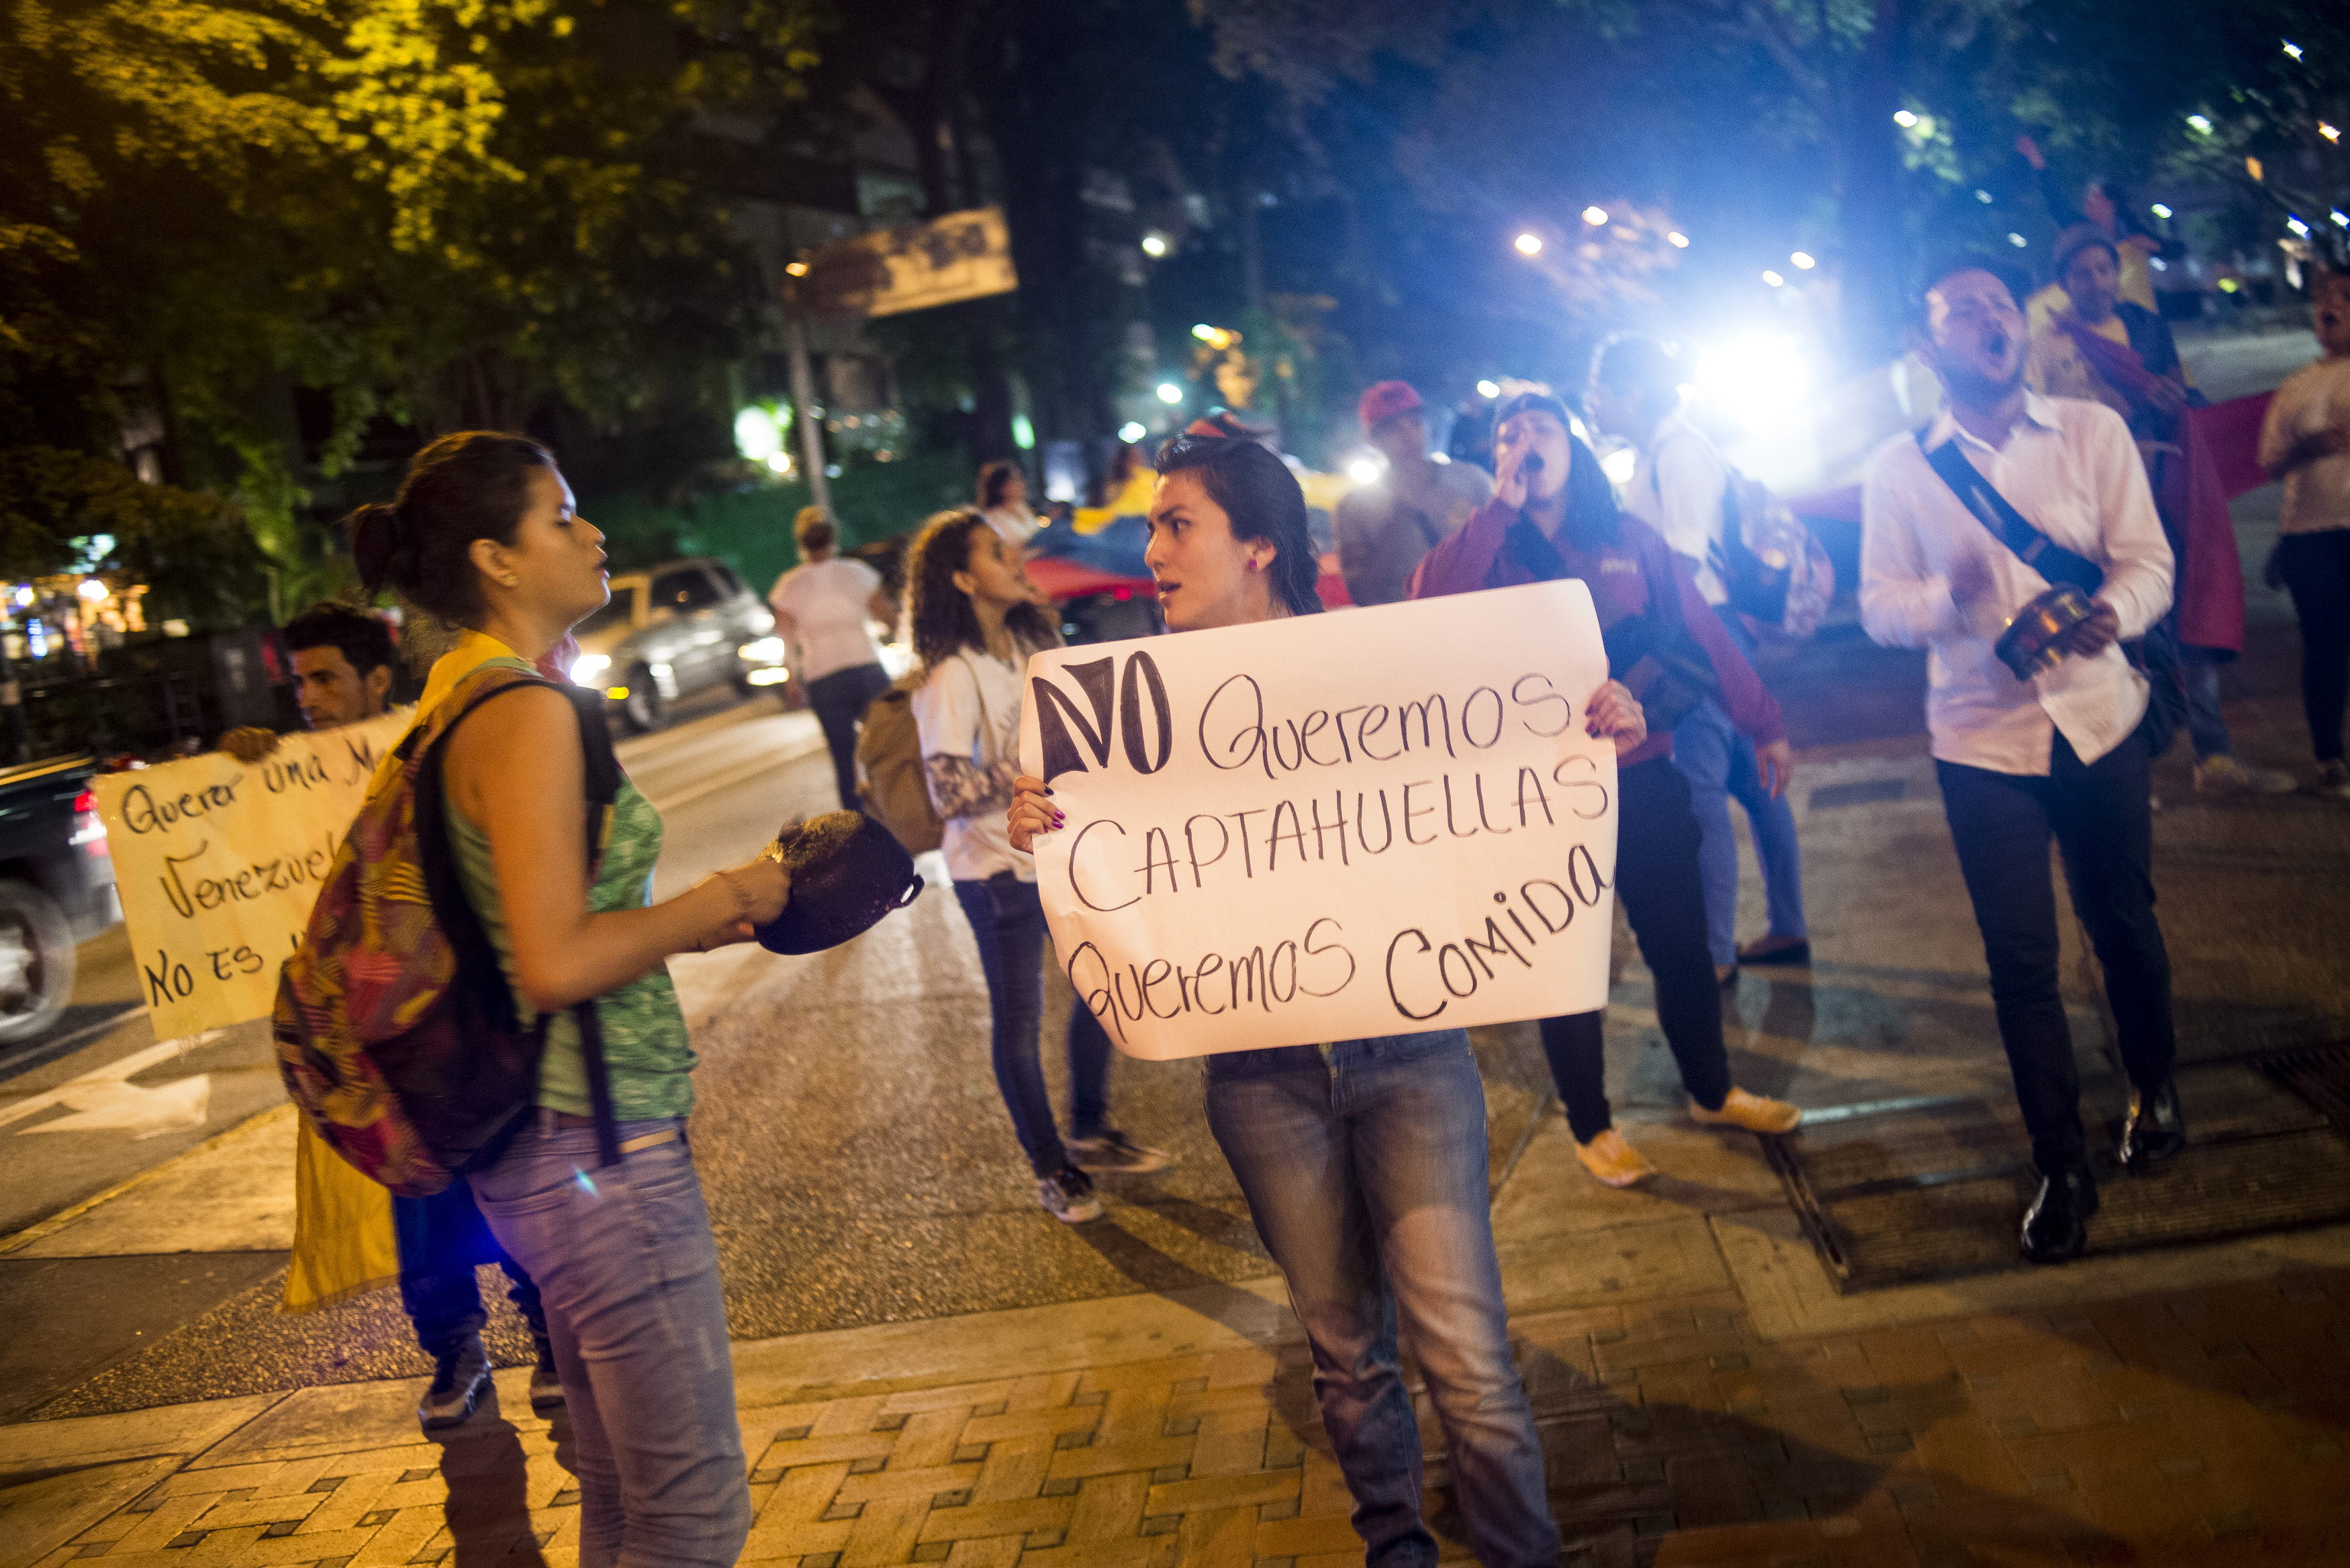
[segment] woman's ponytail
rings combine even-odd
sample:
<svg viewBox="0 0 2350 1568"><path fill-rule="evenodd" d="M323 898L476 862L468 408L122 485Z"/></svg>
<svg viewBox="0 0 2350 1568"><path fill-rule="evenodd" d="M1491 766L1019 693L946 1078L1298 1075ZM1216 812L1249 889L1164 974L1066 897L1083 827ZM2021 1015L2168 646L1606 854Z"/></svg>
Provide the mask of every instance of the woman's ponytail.
<svg viewBox="0 0 2350 1568"><path fill-rule="evenodd" d="M531 478L539 470L555 471L555 459L543 446L525 436L501 432L466 431L439 437L413 457L394 502L361 504L346 519L347 537L362 581L370 594L388 587L414 607L452 626L476 626L484 611L480 586L470 555L473 541L483 538L511 545L530 501Z"/></svg>

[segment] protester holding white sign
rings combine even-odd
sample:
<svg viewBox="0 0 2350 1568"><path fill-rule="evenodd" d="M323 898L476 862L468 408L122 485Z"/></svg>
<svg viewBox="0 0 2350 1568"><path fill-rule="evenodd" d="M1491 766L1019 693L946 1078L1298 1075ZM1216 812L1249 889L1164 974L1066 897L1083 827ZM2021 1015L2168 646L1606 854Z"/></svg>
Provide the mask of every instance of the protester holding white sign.
<svg viewBox="0 0 2350 1568"><path fill-rule="evenodd" d="M1018 544L1004 537L975 508L958 508L930 518L907 556L908 624L922 678L911 695L927 789L943 826L941 856L976 942L991 1003L991 1062L1002 1097L1036 1180L1040 1207L1063 1222L1080 1223L1101 1217L1087 1170L1149 1171L1171 1163L1163 1152L1139 1143L1107 1124L1108 1041L1099 1022L1082 1003L1073 1010L1066 1031L1072 1119L1065 1140L1054 1118L1040 1061L1041 962L1045 930L1032 857L1008 842L1003 813L1010 801L1021 722L1021 659L1060 642L1056 625L1035 603Z"/></svg>
<svg viewBox="0 0 2350 1568"><path fill-rule="evenodd" d="M1605 987L1614 764L1610 748L1644 738L1638 704L1607 678L1586 595L1543 588L1479 608L1532 638L1512 679L1487 679L1447 607L1392 607L1291 625L1319 608L1303 493L1278 457L1252 441L1185 438L1162 450L1147 556L1170 629L1215 637L1074 650L1034 658L1012 844L1035 849L1055 939L1080 992L1130 1052L1209 1055L1205 1109L1313 1346L1317 1398L1370 1561L1434 1561L1438 1545L1421 1518L1420 1438L1398 1357L1399 1318L1447 1437L1452 1482L1477 1560L1492 1568L1555 1563L1562 1543L1546 1501L1542 1449L1511 1353L1491 1226L1485 1108L1478 1069L1463 1028L1519 986L1556 995ZM1512 868L1496 883L1471 853L1499 846ZM1494 766L1503 736L1549 748ZM1413 678L1382 706L1369 692L1400 668ZM1377 1024L1357 1039L1315 1030L1349 1017ZM1366 804L1382 821L1376 845L1361 836Z"/></svg>
<svg viewBox="0 0 2350 1568"><path fill-rule="evenodd" d="M1513 585L1577 581L1588 587L1606 633L1607 664L1645 704L1653 738L1626 755L1618 777L1622 850L1611 872L1655 984L1656 1012L1699 1123L1783 1134L1802 1119L1796 1107L1737 1088L1731 1082L1714 968L1708 945L1698 826L1687 780L1672 763L1672 728L1708 697L1716 697L1734 725L1756 742L1773 794L1784 791L1790 755L1774 703L1658 534L1621 512L1594 455L1571 431L1566 410L1546 392L1517 394L1496 411L1497 493L1463 529L1432 549L1413 576L1412 598L1473 593L1482 605ZM1542 1019L1542 1035L1583 1165L1607 1186L1631 1186L1655 1168L1614 1129L1604 1085L1603 994L1594 1005Z"/></svg>

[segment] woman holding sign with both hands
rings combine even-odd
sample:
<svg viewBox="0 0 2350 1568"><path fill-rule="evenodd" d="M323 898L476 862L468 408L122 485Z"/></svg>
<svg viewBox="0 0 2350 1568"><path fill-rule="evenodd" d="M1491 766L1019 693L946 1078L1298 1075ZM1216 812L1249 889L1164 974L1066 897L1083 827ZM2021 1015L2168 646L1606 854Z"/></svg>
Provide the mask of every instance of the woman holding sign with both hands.
<svg viewBox="0 0 2350 1568"><path fill-rule="evenodd" d="M1707 696L1717 697L1734 726L1753 742L1761 781L1774 797L1784 791L1793 762L1775 705L1657 533L1620 513L1596 458L1572 433L1565 408L1547 393L1528 390L1496 410L1496 494L1461 530L1425 556L1411 583L1411 598L1572 577L1586 582L1599 617L1612 672L1621 674L1646 705L1656 735L1638 748L1619 749L1617 890L1654 980L1656 1011L1699 1124L1787 1133L1802 1119L1798 1108L1731 1084L1713 961L1709 952L1698 826L1688 781L1671 763L1672 727ZM1615 1131L1604 1085L1603 1012L1541 1020L1541 1033L1582 1163L1603 1183L1622 1188L1654 1174L1654 1167Z"/></svg>
<svg viewBox="0 0 2350 1568"><path fill-rule="evenodd" d="M1410 1342L1446 1436L1456 1493L1477 1558L1490 1568L1555 1563L1562 1546L1545 1496L1542 1451L1510 1348L1491 1224L1485 1109L1481 1079L1464 1031L1454 1029L1330 1044L1222 1053L1206 1059L1206 1113L1311 1342L1323 1419L1356 1506L1352 1521L1373 1563L1432 1565L1438 1547L1421 1518L1421 1446L1398 1352L1399 1330ZM1253 441L1221 435L1179 438L1161 451L1147 557L1170 632L1265 622L1319 610L1304 494L1278 457ZM1590 699L1586 728L1627 749L1646 739L1639 704L1612 680ZM1022 850L1064 824L1042 781L1022 775L1008 819L1011 845Z"/></svg>

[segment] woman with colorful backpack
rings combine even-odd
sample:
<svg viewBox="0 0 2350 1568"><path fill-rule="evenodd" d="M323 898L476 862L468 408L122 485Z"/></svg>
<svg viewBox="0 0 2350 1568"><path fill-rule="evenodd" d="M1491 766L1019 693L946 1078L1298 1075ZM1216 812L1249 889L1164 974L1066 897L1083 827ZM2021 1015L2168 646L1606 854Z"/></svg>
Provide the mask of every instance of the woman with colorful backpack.
<svg viewBox="0 0 2350 1568"><path fill-rule="evenodd" d="M973 931L990 996L993 1067L1017 1138L1034 1170L1041 1208L1066 1223L1086 1222L1102 1215L1087 1169L1139 1172L1164 1168L1172 1159L1107 1124L1109 1041L1098 1020L1083 1004L1073 1008L1067 1032L1072 1135L1065 1140L1055 1123L1040 1061L1041 970L1045 929L1032 857L1011 846L1004 824L1017 767L1023 670L1028 653L1061 642L1055 622L1035 600L1018 545L1009 542L974 508L939 513L926 522L907 556L908 619L920 674L910 698L931 802L944 826L941 849L959 902Z"/></svg>
<svg viewBox="0 0 2350 1568"><path fill-rule="evenodd" d="M610 805L591 819L591 792L611 759L570 698L531 668L609 597L600 533L581 516L551 454L522 435L475 431L442 436L414 457L395 502L361 507L351 520L352 549L369 588L393 587L410 606L463 633L432 669L418 724L442 739L435 800L417 799L417 824L442 823L466 913L433 899L436 922L484 934L539 1053L532 1109L496 1158L464 1175L499 1241L539 1284L569 1406L581 1505L579 1557L584 1568L619 1563L732 1564L752 1519L714 1240L684 1133L695 1060L664 960L742 940L779 915L789 897L789 875L765 857L718 874L660 905L648 901L662 827L653 806L622 777L607 785ZM460 715L494 700L490 722L434 722L444 701Z"/></svg>

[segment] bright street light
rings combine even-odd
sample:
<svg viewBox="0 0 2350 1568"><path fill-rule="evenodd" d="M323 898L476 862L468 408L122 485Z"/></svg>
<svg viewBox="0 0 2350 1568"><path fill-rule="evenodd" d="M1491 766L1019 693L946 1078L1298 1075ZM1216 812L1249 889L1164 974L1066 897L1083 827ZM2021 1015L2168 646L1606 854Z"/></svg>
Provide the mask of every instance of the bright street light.
<svg viewBox="0 0 2350 1568"><path fill-rule="evenodd" d="M1919 117L1912 111L1904 109L1895 112L1892 118L1897 125L1904 129L1912 129L1919 123Z"/></svg>
<svg viewBox="0 0 2350 1568"><path fill-rule="evenodd" d="M2291 58L2297 62L2303 59L2303 52L2302 47L2289 40L2282 40L2282 51Z"/></svg>
<svg viewBox="0 0 2350 1568"><path fill-rule="evenodd" d="M1151 233L1144 235L1140 242L1140 247L1145 254L1154 258L1164 257L1169 248L1166 239L1159 234Z"/></svg>
<svg viewBox="0 0 2350 1568"><path fill-rule="evenodd" d="M1773 270L1766 269L1761 274L1762 280L1771 286L1776 288L1783 286L1785 282L1784 276Z"/></svg>
<svg viewBox="0 0 2350 1568"><path fill-rule="evenodd" d="M1800 270L1811 270L1817 265L1814 257L1802 250L1791 254L1790 262Z"/></svg>
<svg viewBox="0 0 2350 1568"><path fill-rule="evenodd" d="M2346 215L2341 209L2337 208L2331 211L2329 214L2331 221L2337 226L2350 228L2350 215Z"/></svg>
<svg viewBox="0 0 2350 1568"><path fill-rule="evenodd" d="M1530 232L1518 234L1513 242L1514 247L1521 254L1531 257L1539 254L1544 246L1541 237Z"/></svg>
<svg viewBox="0 0 2350 1568"><path fill-rule="evenodd" d="M1347 471L1349 478L1361 484L1369 484L1377 482L1381 472L1381 463L1373 456L1358 456L1347 462Z"/></svg>
<svg viewBox="0 0 2350 1568"><path fill-rule="evenodd" d="M2319 121L2317 128L2319 133L2330 142L2339 142L2341 133L2337 128L2326 122Z"/></svg>
<svg viewBox="0 0 2350 1568"><path fill-rule="evenodd" d="M1687 248L1690 243L1687 235L1678 231L1668 232L1667 242L1676 248Z"/></svg>
<svg viewBox="0 0 2350 1568"><path fill-rule="evenodd" d="M1692 378L1699 396L1749 430L1762 431L1784 422L1799 414L1807 405L1807 394L1814 379L1811 363L1795 339L1783 333L1761 332L1741 337L1701 352L1697 358Z"/></svg>
<svg viewBox="0 0 2350 1568"><path fill-rule="evenodd" d="M1130 444L1141 441L1147 433L1146 426L1135 421L1128 421L1118 429L1118 437L1121 441Z"/></svg>
<svg viewBox="0 0 2350 1568"><path fill-rule="evenodd" d="M2007 237L2011 244L2018 248L2025 248L2028 244L2027 238L2019 233L2011 232Z"/></svg>
<svg viewBox="0 0 2350 1568"><path fill-rule="evenodd" d="M1585 223L1592 226L1604 226L1608 221L1608 214L1603 207L1594 204L1584 209L1581 215Z"/></svg>
<svg viewBox="0 0 2350 1568"><path fill-rule="evenodd" d="M2212 130L2212 122L2208 117L2199 113L2188 116L2185 122L2199 134L2209 135Z"/></svg>
<svg viewBox="0 0 2350 1568"><path fill-rule="evenodd" d="M2289 215L2285 226L2299 238L2307 239L2311 232L2309 226L2295 215Z"/></svg>
<svg viewBox="0 0 2350 1568"><path fill-rule="evenodd" d="M1983 204L1991 204L1994 199L1991 193L1987 189L1977 188L1973 192L1977 200Z"/></svg>
<svg viewBox="0 0 2350 1568"><path fill-rule="evenodd" d="M1185 396L1184 389L1179 384L1170 381L1160 383L1156 389L1157 395L1162 402L1171 405L1180 403Z"/></svg>
<svg viewBox="0 0 2350 1568"><path fill-rule="evenodd" d="M1497 399L1501 389L1498 384L1490 379L1481 379L1476 384L1476 389L1481 396L1488 400Z"/></svg>
<svg viewBox="0 0 2350 1568"><path fill-rule="evenodd" d="M2151 206L2150 210L2154 216L2164 219L2168 219L2173 216L2173 210L2165 203L2158 202Z"/></svg>

